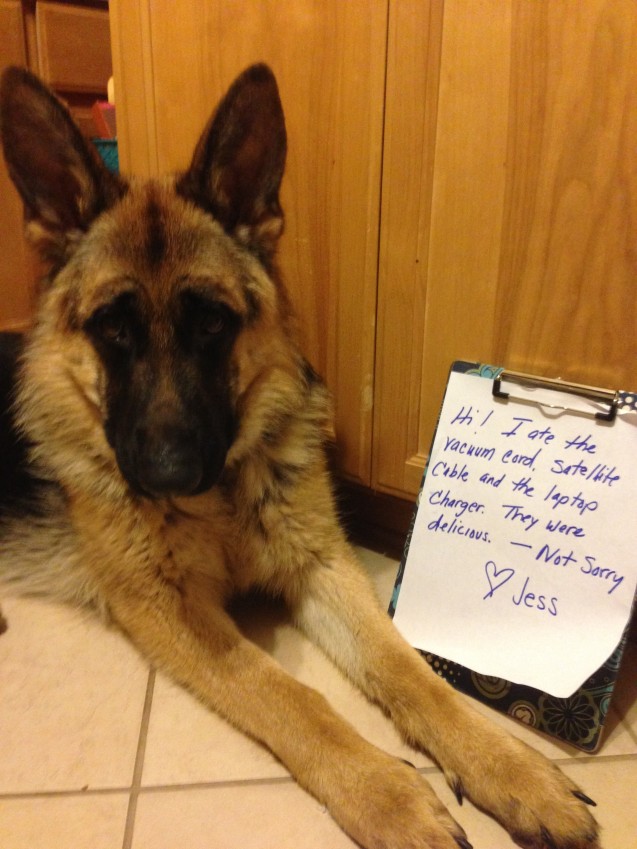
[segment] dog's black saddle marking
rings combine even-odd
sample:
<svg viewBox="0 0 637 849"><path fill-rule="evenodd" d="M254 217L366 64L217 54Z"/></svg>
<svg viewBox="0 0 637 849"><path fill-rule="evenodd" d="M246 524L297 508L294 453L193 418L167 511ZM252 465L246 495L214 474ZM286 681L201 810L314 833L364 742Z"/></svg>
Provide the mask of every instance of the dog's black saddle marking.
<svg viewBox="0 0 637 849"><path fill-rule="evenodd" d="M28 456L28 444L15 427L13 408L14 396L18 375L18 361L24 346L24 338L22 334L16 333L0 332L0 518L7 513L13 516L38 513L39 498L46 484L30 471Z"/></svg>

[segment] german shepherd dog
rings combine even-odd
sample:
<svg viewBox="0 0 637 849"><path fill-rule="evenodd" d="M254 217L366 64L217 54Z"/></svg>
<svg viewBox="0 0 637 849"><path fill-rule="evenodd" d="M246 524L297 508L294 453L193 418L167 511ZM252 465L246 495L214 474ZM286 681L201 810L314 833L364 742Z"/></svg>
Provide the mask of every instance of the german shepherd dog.
<svg viewBox="0 0 637 849"><path fill-rule="evenodd" d="M330 408L325 388L300 351L291 308L275 264L275 248L284 223L278 197L286 153L285 123L275 78L265 65L254 65L234 82L199 140L189 170L175 177L143 181L110 175L55 96L26 70L6 70L1 87L1 124L5 159L24 204L27 234L51 270L42 287L34 326L25 339L6 337L2 350L0 426L0 579L7 592L44 595L97 610L114 623L147 658L230 723L267 746L359 845L371 849L469 849L468 839L416 769L369 744L312 689L296 681L239 632L227 610L232 595L256 588L284 600L297 624L394 723L409 745L434 757L453 790L496 818L525 847L560 849L596 849L598 828L586 805L593 804L556 766L476 713L403 640L380 605L339 524L325 458L325 433Z"/></svg>

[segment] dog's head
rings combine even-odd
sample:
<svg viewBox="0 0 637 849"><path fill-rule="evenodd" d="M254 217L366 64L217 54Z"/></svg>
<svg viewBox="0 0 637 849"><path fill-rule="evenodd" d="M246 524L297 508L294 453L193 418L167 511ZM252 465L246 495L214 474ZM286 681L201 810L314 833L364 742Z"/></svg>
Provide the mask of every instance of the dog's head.
<svg viewBox="0 0 637 849"><path fill-rule="evenodd" d="M177 177L150 181L124 180L109 173L55 96L28 72L13 68L4 73L0 99L2 140L10 174L24 202L27 234L51 267L27 361L27 389L24 393L36 442L55 431L59 445L83 439L97 422L125 480L134 491L149 497L197 494L216 483L231 451L236 454L278 414L275 387L297 379L300 358L291 342L286 298L273 270L274 250L284 223L278 197L287 148L284 119L274 75L265 65L255 65L244 72L229 89L197 144L189 170ZM38 412L37 394L49 394L45 412ZM37 419L47 418L38 433Z"/></svg>

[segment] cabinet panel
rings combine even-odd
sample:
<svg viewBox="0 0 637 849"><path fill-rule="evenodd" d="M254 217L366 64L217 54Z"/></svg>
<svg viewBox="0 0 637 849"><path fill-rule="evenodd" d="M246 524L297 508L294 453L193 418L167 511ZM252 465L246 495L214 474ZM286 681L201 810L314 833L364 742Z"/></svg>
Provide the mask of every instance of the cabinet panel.
<svg viewBox="0 0 637 849"><path fill-rule="evenodd" d="M369 484L370 478L377 255L387 14L387 0L300 0L282 5L278 0L205 0L182 0L177 17L171 0L140 1L129 19L130 4L112 3L116 87L125 94L118 102L123 164L134 172L150 174L186 167L197 137L217 100L237 73L256 60L268 61L277 76L286 115L290 151L281 199L288 218L279 256L282 270L298 314L307 352L315 367L325 376L335 398L340 464L350 477ZM150 119L145 127L127 110L134 108Z"/></svg>
<svg viewBox="0 0 637 849"><path fill-rule="evenodd" d="M632 389L637 383L637 174L634 143L637 138L637 5L631 0L590 0L583 4L574 1L544 8L541 4L515 3L512 25L512 54L518 58L512 69L507 168L494 347L495 355L521 370L528 364L540 372L589 383Z"/></svg>
<svg viewBox="0 0 637 849"><path fill-rule="evenodd" d="M636 383L637 312L635 308L637 185L632 145L637 134L637 6L630 0L593 0L589 2L531 3L524 0L445 0L441 32L439 86L423 89L397 47L410 38L408 0L391 0L397 34L390 38L388 94L404 85L414 107L415 120L425 124L425 137L434 137L433 165L405 172L404 161L415 155L412 136L386 131L379 299L379 331L374 483L385 491L415 494L430 444L450 362L456 358L479 359L542 374L629 388ZM417 99L423 95L432 100L428 111ZM406 216L417 218L418 226L409 228ZM396 450L395 433L402 434L403 444ZM421 62L432 53L431 37ZM392 203L406 214L391 215ZM404 273L412 283L399 283ZM392 372L393 358L401 364ZM432 0L433 11L443 5Z"/></svg>
<svg viewBox="0 0 637 849"><path fill-rule="evenodd" d="M0 64L3 68L11 64L26 64L26 47L25 34L23 28L21 7L20 0L0 0Z"/></svg>
<svg viewBox="0 0 637 849"><path fill-rule="evenodd" d="M67 92L86 92L90 94L105 92L108 80L112 73L111 66L109 21L107 10L76 7L44 0L36 4L36 23L39 72L43 79L54 88Z"/></svg>
<svg viewBox="0 0 637 849"><path fill-rule="evenodd" d="M374 420L373 479L376 487L399 494L411 490L406 481L406 459L417 453L421 398L421 366L425 326L434 168L443 20L443 3L438 0L393 0L390 6L380 250L378 284L378 323Z"/></svg>
<svg viewBox="0 0 637 849"><path fill-rule="evenodd" d="M9 178L4 160L0 154L0 251L3 259L0 263L0 330L23 326L29 319L31 303L30 296L33 275L29 253L22 232L22 204ZM20 0L0 0L0 71L10 64L26 65L26 48Z"/></svg>

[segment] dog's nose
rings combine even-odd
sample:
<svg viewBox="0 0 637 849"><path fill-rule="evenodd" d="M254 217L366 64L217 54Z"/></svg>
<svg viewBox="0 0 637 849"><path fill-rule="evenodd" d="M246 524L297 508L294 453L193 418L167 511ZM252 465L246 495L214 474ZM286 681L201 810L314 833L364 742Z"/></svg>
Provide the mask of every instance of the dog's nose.
<svg viewBox="0 0 637 849"><path fill-rule="evenodd" d="M137 453L136 474L140 487L151 496L162 497L192 494L197 490L202 480L203 470L202 454L198 437L194 432L182 428L166 426L158 429L140 429L137 434Z"/></svg>

